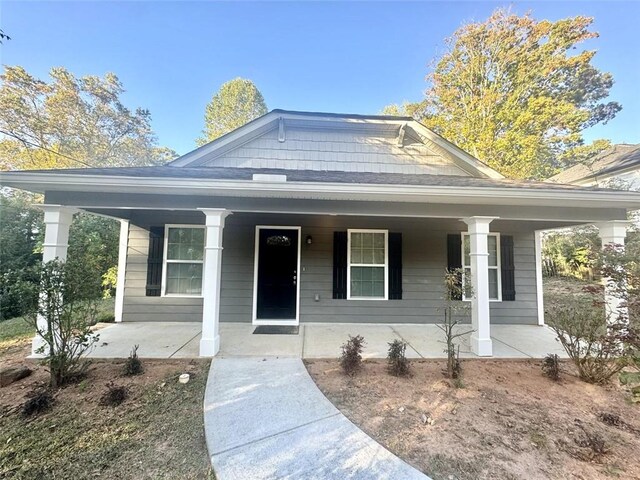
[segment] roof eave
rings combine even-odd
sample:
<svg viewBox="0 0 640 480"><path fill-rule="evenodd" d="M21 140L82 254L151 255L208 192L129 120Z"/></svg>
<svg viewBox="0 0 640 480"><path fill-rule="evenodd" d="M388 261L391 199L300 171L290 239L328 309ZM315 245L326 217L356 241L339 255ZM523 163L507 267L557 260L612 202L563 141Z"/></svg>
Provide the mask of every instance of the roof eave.
<svg viewBox="0 0 640 480"><path fill-rule="evenodd" d="M629 210L640 209L640 193L635 192L570 189L550 189L519 187L487 187L467 186L463 188L452 186L345 183L303 182L288 181L279 183L249 180L231 180L142 177L65 174L51 174L20 172L3 173L0 179L0 185L41 193L55 191L106 193L221 196L240 196L258 198L294 198L336 200L362 200L437 203L464 203L506 205L572 206L588 208L623 208Z"/></svg>

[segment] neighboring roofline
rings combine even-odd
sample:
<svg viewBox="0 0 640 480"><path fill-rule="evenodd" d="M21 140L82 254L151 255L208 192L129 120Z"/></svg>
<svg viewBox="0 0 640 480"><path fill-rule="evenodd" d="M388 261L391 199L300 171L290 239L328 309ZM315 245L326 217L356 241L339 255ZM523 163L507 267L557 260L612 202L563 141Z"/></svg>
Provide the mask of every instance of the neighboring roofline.
<svg viewBox="0 0 640 480"><path fill-rule="evenodd" d="M335 200L359 200L436 203L468 203L502 205L528 205L595 208L618 208L632 210L640 208L640 193L636 192L583 189L534 188L493 186L489 187L467 186L460 188L449 186L417 185L299 182L289 181L281 183L250 180L222 180L193 178L120 176L34 173L26 172L0 173L0 184L9 187L20 188L38 192L49 191L160 194L220 196L236 196L260 198L289 198Z"/></svg>
<svg viewBox="0 0 640 480"><path fill-rule="evenodd" d="M177 167L192 166L200 166L199 161L208 154L220 150L225 153L225 148L236 148L251 140L257 136L277 127L277 122L281 117L285 120L294 120L302 118L360 120L383 124L393 123L398 124L408 123L421 136L421 140L427 141L429 147L433 148L453 161L460 160L470 168L489 178L504 178L504 176L481 161L434 132L418 121L411 117L402 116L347 114L316 112L306 112L275 109L266 114L253 120L242 126L166 164Z"/></svg>
<svg viewBox="0 0 640 480"><path fill-rule="evenodd" d="M597 181L602 177L606 178L633 170L640 169L640 158L631 163L617 164L613 160L613 165L609 164L603 166L598 169L594 168L597 163L601 162L607 157L616 154L615 148L620 147L632 147L631 151L637 150L640 146L640 144L616 144L611 147L590 160L576 164L566 170L546 179L547 182L556 182L572 184L578 182L583 182L592 180ZM577 170L582 168L586 169L587 171L574 178L570 177L566 179L567 174L571 174L573 170Z"/></svg>
<svg viewBox="0 0 640 480"><path fill-rule="evenodd" d="M599 184L620 175L635 171L640 171L640 162L637 165L627 166L613 170L603 170L595 174L590 174L570 181L569 184L581 186L586 186L591 183ZM548 183L567 184L567 182L557 182L553 181L551 176Z"/></svg>

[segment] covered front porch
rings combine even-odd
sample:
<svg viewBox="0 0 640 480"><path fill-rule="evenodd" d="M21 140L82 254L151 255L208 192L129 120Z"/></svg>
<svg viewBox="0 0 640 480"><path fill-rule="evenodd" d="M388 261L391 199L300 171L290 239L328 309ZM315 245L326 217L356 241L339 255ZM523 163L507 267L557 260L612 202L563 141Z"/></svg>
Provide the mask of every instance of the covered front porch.
<svg viewBox="0 0 640 480"><path fill-rule="evenodd" d="M395 324L391 325L369 324L305 323L300 325L297 335L253 334L256 327L248 323L220 323L220 350L217 357L260 357L335 358L340 355L340 348L350 335L362 335L365 339L364 358L386 358L389 343L396 339L407 342L407 357L412 358L446 358L443 332L435 324ZM198 322L132 322L110 325L102 325L97 331L100 335L100 340L89 356L93 358L126 358L134 345L139 345L138 355L143 358L195 358L199 356L202 324ZM562 357L566 356L553 331L548 326L504 324L491 326L491 337L493 348L493 358L518 359L540 359L550 353L555 353ZM464 358L478 358L471 350L469 333L459 338L460 356ZM471 331L471 325L458 325L461 332Z"/></svg>

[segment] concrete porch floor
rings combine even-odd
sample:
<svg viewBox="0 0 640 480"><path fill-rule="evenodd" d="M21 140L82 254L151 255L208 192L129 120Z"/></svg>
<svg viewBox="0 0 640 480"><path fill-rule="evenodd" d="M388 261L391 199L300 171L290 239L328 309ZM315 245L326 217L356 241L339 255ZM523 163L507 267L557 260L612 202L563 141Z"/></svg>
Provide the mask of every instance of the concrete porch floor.
<svg viewBox="0 0 640 480"><path fill-rule="evenodd" d="M340 347L347 339L348 335L362 335L366 341L363 358L386 358L389 342L399 338L408 343L407 354L408 358L445 358L443 332L435 325L398 324L394 325L364 324L326 324L312 323L300 324L299 335L256 335L252 333L255 327L246 323L220 323L221 348L218 357L266 357L337 358L340 354ZM202 324L189 322L137 322L108 325L99 327L100 339L89 356L93 358L126 358L135 344L139 346L138 355L143 358L197 358ZM492 325L493 358L541 358L550 353L555 353L565 359L566 355L551 329L545 326L511 325ZM458 338L461 357L469 358L477 357L470 351L468 334ZM471 329L469 325L458 327L465 332Z"/></svg>

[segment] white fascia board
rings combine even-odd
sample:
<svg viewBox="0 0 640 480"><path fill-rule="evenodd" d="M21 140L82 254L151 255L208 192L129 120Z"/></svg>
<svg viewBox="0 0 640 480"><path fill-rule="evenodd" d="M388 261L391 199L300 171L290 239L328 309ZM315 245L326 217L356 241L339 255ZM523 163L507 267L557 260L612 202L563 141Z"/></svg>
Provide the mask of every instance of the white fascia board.
<svg viewBox="0 0 640 480"><path fill-rule="evenodd" d="M176 167L193 166L204 157L212 155L217 150L222 150L235 142L241 141L244 136L247 142L253 138L252 133L266 126L270 123L275 121L279 116L276 112L270 112L241 127L178 158L167 164Z"/></svg>
<svg viewBox="0 0 640 480"><path fill-rule="evenodd" d="M455 145L434 132L418 121L414 120L410 123L416 132L445 150L454 158L460 160L462 164L465 164L474 170L485 175L489 178L496 179L502 179L506 177Z"/></svg>
<svg viewBox="0 0 640 480"><path fill-rule="evenodd" d="M531 189L516 187L462 187L442 186L297 182L269 182L249 180L230 180L138 177L60 174L46 174L13 172L0 175L0 184L9 187L19 188L36 192L55 191L76 191L113 193L221 196L237 196L259 198L286 198L336 200L354 200L404 202L544 206L599 208L622 208L631 210L640 208L640 193L621 191L581 191L542 189Z"/></svg>

